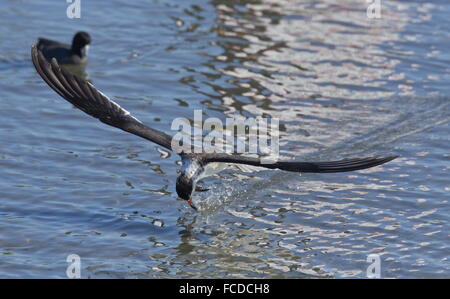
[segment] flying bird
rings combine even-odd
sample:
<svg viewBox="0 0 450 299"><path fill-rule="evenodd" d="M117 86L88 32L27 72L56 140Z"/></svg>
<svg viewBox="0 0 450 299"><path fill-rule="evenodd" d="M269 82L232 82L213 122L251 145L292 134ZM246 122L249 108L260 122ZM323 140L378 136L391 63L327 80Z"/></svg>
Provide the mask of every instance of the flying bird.
<svg viewBox="0 0 450 299"><path fill-rule="evenodd" d="M31 53L33 63L38 73L47 84L59 95L79 109L104 123L148 140L157 144L169 150L173 150L171 145L172 137L165 133L147 126L101 92L89 82L72 75L60 67L54 58L49 64L34 44ZM188 153L180 152L182 163L181 172L176 181L176 191L179 197L188 202L191 207L197 210L192 201L193 191L208 191L196 185L198 181L206 175L208 167L216 163L241 164L273 169L279 169L292 172L305 173L330 173L354 171L374 167L395 159L398 156L391 156L380 158L376 157L358 158L324 162L308 162L280 161L270 164L262 163L260 158L224 153Z"/></svg>

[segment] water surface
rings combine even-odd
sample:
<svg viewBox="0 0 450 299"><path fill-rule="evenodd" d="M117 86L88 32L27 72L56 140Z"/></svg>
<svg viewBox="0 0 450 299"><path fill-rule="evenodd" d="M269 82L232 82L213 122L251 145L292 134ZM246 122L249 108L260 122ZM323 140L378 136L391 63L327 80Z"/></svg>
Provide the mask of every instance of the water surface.
<svg viewBox="0 0 450 299"><path fill-rule="evenodd" d="M0 5L0 142L0 278L66 277L67 255L79 254L82 264L82 278L257 278L366 277L368 254L380 255L382 277L421 278L450 277L449 247L450 137L449 66L450 4L442 1L384 1L381 20L367 19L365 1L217 1L109 1L105 3L83 2L80 20L68 20L64 1L2 1ZM107 126L78 111L48 88L30 63L30 45L40 36L69 42L76 31L88 31L93 39L88 70L91 81L100 89L148 125L171 134L170 125L175 117L193 118L193 110L202 108L205 117L266 116L281 118L281 155L287 159L330 160L349 157L396 154L402 157L383 166L363 171L338 174L299 174L276 171L250 173L227 171L204 182L212 191L195 196L201 210L198 214L177 198L174 186L179 158L142 139Z"/></svg>

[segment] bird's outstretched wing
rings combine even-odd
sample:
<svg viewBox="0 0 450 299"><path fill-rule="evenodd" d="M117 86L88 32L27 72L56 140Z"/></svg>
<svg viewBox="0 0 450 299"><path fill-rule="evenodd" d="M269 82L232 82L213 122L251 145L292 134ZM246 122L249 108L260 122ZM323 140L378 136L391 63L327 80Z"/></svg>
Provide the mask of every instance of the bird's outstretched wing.
<svg viewBox="0 0 450 299"><path fill-rule="evenodd" d="M145 125L116 103L110 99L104 94L96 89L92 84L73 75L63 69L61 69L54 58L51 63L47 62L40 51L33 45L31 54L33 63L38 73L48 85L62 97L84 112L96 118L105 123L141 137L153 142L170 150L172 137L160 131L151 128Z"/></svg>
<svg viewBox="0 0 450 299"><path fill-rule="evenodd" d="M202 155L202 160L204 163L217 162L243 164L262 167L272 169L279 169L292 172L327 173L345 172L371 168L386 163L398 157L396 156L392 156L381 158L374 157L362 158L346 159L337 161L319 162L306 162L284 161L280 161L269 164L261 162L260 158L252 157L248 157L240 155L217 153L218 154L213 153L211 154L206 154Z"/></svg>
<svg viewBox="0 0 450 299"><path fill-rule="evenodd" d="M81 110L107 124L144 138L171 150L171 143L172 137L160 131L151 128L145 125L120 106L94 87L91 83L81 79L60 68L55 59L50 63L47 62L40 51L33 45L31 54L33 63L38 73L49 86L62 97ZM239 155L222 153L212 154L198 154L198 156L204 163L219 162L242 164L263 167L271 169L278 169L295 172L309 172L322 173L343 172L364 169L380 165L390 161L397 157L393 156L382 158L374 158L374 157L325 162L302 162L280 161L271 164L261 163L260 158L248 157Z"/></svg>

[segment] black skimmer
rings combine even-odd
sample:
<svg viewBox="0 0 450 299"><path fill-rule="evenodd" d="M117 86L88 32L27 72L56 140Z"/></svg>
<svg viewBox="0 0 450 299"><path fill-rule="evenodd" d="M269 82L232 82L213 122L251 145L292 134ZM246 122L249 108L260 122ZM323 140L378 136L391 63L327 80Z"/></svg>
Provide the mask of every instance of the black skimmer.
<svg viewBox="0 0 450 299"><path fill-rule="evenodd" d="M49 64L33 44L32 49L32 61L38 73L53 90L66 100L84 112L111 126L118 128L153 142L169 150L173 150L171 146L172 137L163 132L150 128L134 117L126 110L113 101L87 81L81 79L60 68L55 58ZM303 162L281 161L271 164L262 163L260 158L244 156L238 154L218 153L181 153L182 165L181 173L176 180L176 191L179 197L187 201L192 208L196 209L192 201L192 195L194 191L207 191L196 185L199 179L203 177L209 164L225 163L230 164L242 164L273 169L279 169L292 172L307 173L330 173L354 171L374 167L393 160L397 156L390 156L381 158L375 157L348 159L324 162Z"/></svg>

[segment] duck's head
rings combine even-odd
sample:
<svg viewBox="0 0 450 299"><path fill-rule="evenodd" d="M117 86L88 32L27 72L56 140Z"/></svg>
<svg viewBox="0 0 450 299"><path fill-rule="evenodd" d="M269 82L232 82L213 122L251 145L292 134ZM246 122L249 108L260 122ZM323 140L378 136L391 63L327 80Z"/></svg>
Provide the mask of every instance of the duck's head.
<svg viewBox="0 0 450 299"><path fill-rule="evenodd" d="M83 57L87 56L88 51L90 43L91 43L91 38L89 34L85 32L79 32L75 34L75 35L72 42L72 52L73 52L81 57Z"/></svg>

